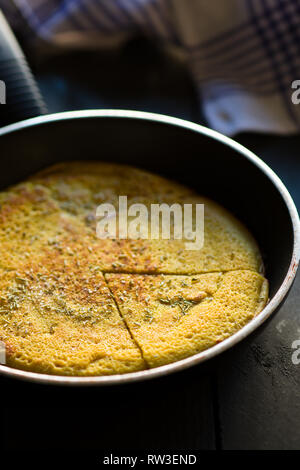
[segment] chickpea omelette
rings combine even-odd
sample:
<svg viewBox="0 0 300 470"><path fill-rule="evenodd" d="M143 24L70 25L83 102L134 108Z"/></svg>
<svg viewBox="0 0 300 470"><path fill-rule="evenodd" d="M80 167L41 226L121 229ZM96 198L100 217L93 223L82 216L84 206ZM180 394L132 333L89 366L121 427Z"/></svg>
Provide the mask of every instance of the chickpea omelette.
<svg viewBox="0 0 300 470"><path fill-rule="evenodd" d="M263 262L257 244L245 227L226 210L214 202L177 183L133 167L107 163L81 161L55 165L0 193L0 339L5 345L7 366L42 373L73 376L93 376L122 374L156 367L186 358L209 348L237 332L263 310L268 300L268 283L264 276ZM97 207L101 204L117 205L119 195L127 195L128 204L143 204L146 208L153 204L204 204L204 244L200 250L186 250L185 239L101 238L97 236Z"/></svg>

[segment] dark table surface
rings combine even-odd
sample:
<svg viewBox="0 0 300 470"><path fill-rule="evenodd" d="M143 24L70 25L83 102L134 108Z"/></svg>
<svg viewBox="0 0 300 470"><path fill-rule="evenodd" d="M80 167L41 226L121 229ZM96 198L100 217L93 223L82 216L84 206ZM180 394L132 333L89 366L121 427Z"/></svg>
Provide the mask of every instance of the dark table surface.
<svg viewBox="0 0 300 470"><path fill-rule="evenodd" d="M3 401L2 426L5 448L9 450L47 450L66 449L70 451L92 449L102 452L129 450L147 451L151 450L258 449L300 449L300 366L292 363L292 342L300 337L300 276L298 276L287 300L279 312L257 333L208 365L191 369L174 375L149 382L111 388L69 389L29 384L1 378L0 382ZM118 108L143 110L173 115L205 124L201 111L200 102L186 67L177 59L169 57L143 41L134 41L120 51L109 54L77 52L32 63L50 112L89 108ZM256 153L274 169L286 185L299 208L300 204L300 136L286 137L252 134L237 135L238 140Z"/></svg>

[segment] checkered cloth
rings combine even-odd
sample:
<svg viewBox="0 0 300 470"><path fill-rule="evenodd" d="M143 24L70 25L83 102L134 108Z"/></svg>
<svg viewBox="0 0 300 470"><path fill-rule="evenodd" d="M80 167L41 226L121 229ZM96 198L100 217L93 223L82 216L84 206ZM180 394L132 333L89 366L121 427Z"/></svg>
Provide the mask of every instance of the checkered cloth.
<svg viewBox="0 0 300 470"><path fill-rule="evenodd" d="M284 133L298 132L300 127L300 105L293 104L291 97L294 91L291 86L292 82L300 78L300 0L108 0L0 0L0 4L14 24L14 16L8 3L13 1L36 36L60 45L106 45L123 41L130 35L142 33L183 51L200 92L202 105L210 126L225 134L232 135L240 131L253 131Z"/></svg>

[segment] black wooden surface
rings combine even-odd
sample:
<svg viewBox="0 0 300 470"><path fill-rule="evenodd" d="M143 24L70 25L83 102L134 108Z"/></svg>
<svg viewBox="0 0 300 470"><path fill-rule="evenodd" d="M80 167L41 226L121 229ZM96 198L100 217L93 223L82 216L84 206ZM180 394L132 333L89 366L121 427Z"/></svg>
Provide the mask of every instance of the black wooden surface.
<svg viewBox="0 0 300 470"><path fill-rule="evenodd" d="M2 379L0 383L5 405L3 415L4 442L7 449L16 450L37 448L47 450L60 449L131 450L188 449L192 450L211 449L300 449L300 367L292 364L292 342L300 337L300 275L285 304L277 315L260 331L207 367L197 367L172 376L144 383L106 389L66 389L34 385ZM167 58L148 45L137 41L118 52L108 55L101 53L80 53L49 59L36 64L36 73L50 112L74 109L95 108L128 108L165 113L203 123L196 93L185 67L178 60ZM280 175L300 208L300 138L252 135L239 135L239 140L252 149Z"/></svg>

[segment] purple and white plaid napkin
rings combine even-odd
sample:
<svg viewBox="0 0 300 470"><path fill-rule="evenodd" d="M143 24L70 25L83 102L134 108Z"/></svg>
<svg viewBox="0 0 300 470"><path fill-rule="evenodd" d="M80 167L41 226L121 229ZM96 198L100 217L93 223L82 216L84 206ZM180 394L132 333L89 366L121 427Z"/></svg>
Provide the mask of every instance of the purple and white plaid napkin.
<svg viewBox="0 0 300 470"><path fill-rule="evenodd" d="M140 33L150 36L168 45L182 50L198 86L205 114L211 127L227 135L232 135L240 131L251 131L272 132L286 134L300 131L300 106L292 102L292 82L300 78L300 0L102 0L0 0L0 4L14 27L20 27L13 10L18 9L36 37L63 46L105 46L118 43L127 39L129 35Z"/></svg>

